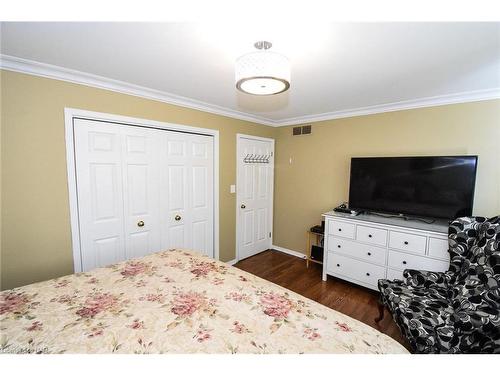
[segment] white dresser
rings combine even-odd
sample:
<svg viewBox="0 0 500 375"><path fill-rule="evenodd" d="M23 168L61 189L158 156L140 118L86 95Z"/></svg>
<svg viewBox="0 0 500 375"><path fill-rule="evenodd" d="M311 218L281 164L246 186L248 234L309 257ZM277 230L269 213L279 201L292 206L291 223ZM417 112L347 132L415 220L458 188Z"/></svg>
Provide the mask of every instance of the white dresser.
<svg viewBox="0 0 500 375"><path fill-rule="evenodd" d="M446 221L429 224L417 221L407 221L397 218L389 218L373 215L362 215L355 216L333 212L324 213L325 223L325 234L323 272L323 281L329 275L343 279L369 288L377 290L377 283L379 279L402 279L403 269L413 269L435 271L446 271L449 266L448 242L447 237L448 226Z"/></svg>

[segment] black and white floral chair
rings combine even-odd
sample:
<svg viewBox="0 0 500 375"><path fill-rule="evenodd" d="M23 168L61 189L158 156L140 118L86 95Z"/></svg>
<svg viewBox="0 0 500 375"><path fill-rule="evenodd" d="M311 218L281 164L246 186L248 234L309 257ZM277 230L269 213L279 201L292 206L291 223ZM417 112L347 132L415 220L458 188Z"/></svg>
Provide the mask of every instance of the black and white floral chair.
<svg viewBox="0 0 500 375"><path fill-rule="evenodd" d="M450 264L449 270L445 272L435 272L412 270L404 270L404 280L379 280L378 287L381 293L380 316L374 320L379 321L383 318L384 306L388 307L395 321L416 353L500 353L500 215L490 219L479 217L458 218L449 225L449 242Z"/></svg>

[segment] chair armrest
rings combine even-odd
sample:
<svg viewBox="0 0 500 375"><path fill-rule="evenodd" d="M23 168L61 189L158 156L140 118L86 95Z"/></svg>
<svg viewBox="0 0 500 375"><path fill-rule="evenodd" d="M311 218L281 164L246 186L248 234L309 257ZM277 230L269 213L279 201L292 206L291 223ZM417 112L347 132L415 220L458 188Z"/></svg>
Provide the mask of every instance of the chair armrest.
<svg viewBox="0 0 500 375"><path fill-rule="evenodd" d="M448 288L448 286L454 282L454 277L452 273L448 271L444 272L438 272L418 270L407 269L403 271L403 276L406 281L406 284L413 287L435 287Z"/></svg>

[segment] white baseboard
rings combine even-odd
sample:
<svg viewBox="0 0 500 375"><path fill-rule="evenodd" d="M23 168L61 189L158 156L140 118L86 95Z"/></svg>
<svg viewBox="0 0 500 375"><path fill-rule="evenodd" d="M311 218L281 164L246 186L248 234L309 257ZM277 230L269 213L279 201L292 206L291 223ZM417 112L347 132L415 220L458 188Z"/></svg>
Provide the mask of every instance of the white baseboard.
<svg viewBox="0 0 500 375"><path fill-rule="evenodd" d="M302 259L305 259L306 257L305 255L299 252L281 247L274 245L272 245L272 249L288 254L294 256L298 257ZM231 260L224 263L231 265L232 266L238 262L238 260L236 259Z"/></svg>
<svg viewBox="0 0 500 375"><path fill-rule="evenodd" d="M292 250L278 246L274 245L272 245L272 249L285 253L291 255L304 259L306 258L306 255L302 253Z"/></svg>

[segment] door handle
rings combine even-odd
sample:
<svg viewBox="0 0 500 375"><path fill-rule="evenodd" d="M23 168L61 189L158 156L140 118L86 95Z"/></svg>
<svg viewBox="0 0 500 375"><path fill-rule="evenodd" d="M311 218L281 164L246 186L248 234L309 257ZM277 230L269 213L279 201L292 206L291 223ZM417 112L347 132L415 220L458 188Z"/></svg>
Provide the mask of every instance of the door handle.
<svg viewBox="0 0 500 375"><path fill-rule="evenodd" d="M245 209L246 208L245 204L243 204L239 207L241 207L241 209Z"/></svg>
<svg viewBox="0 0 500 375"><path fill-rule="evenodd" d="M174 221L180 221L181 220L181 216L180 215L176 215L174 219L176 220Z"/></svg>
<svg viewBox="0 0 500 375"><path fill-rule="evenodd" d="M144 220L143 222L142 220L138 222L137 225L139 227L143 227L145 225Z"/></svg>

